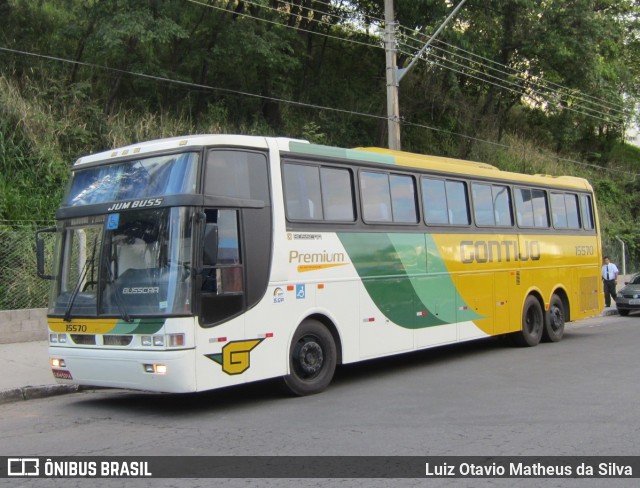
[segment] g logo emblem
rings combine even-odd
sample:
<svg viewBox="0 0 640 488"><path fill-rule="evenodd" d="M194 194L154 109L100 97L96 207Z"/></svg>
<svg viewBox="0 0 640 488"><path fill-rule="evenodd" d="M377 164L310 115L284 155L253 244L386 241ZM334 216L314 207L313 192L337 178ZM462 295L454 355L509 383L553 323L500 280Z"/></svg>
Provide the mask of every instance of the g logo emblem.
<svg viewBox="0 0 640 488"><path fill-rule="evenodd" d="M221 354L210 354L206 356L221 365L224 372L230 375L243 374L250 366L250 352L264 339L253 339L255 340L238 341L230 342L223 347Z"/></svg>

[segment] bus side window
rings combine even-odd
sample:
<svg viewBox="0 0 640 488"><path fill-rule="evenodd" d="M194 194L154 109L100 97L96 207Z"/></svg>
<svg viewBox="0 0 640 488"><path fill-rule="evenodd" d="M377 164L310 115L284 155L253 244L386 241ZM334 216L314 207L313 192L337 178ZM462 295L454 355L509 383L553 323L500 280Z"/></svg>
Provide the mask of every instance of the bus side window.
<svg viewBox="0 0 640 488"><path fill-rule="evenodd" d="M568 228L568 222L566 204L564 194L558 193L551 193L551 203L553 222L554 227L564 229Z"/></svg>
<svg viewBox="0 0 640 488"><path fill-rule="evenodd" d="M594 228L593 210L591 204L591 200L590 196L586 195L580 195L581 209L583 228L587 230L593 230Z"/></svg>

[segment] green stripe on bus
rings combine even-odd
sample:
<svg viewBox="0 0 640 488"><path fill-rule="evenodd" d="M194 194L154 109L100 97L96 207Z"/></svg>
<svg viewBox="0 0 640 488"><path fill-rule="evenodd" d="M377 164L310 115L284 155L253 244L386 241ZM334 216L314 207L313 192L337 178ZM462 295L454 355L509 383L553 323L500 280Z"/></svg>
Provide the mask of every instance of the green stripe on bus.
<svg viewBox="0 0 640 488"><path fill-rule="evenodd" d="M164 318L150 318L148 319L135 319L131 322L127 322L123 320L118 320L114 329L109 334L153 334L159 331L163 327L165 320Z"/></svg>
<svg viewBox="0 0 640 488"><path fill-rule="evenodd" d="M309 144L291 141L288 148L293 152L325 157L363 161L384 164L396 164L395 158L391 155L350 149L339 148L321 145Z"/></svg>
<svg viewBox="0 0 640 488"><path fill-rule="evenodd" d="M459 293L431 236L422 234L340 233L338 235L361 279L369 295L379 309L390 320L403 328L416 329L477 319L482 317L468 307Z"/></svg>

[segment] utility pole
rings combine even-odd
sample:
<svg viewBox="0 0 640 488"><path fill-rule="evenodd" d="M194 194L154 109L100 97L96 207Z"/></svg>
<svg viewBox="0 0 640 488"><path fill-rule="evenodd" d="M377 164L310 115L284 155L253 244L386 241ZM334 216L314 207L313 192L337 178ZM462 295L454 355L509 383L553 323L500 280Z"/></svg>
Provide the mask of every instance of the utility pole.
<svg viewBox="0 0 640 488"><path fill-rule="evenodd" d="M402 78L409 71L432 42L438 35L451 19L455 16L466 0L461 0L455 8L425 44L418 53L411 61L407 68L401 69L397 69L397 64L395 30L396 25L393 4L393 0L384 0L385 16L385 42L386 64L387 104L388 132L388 145L390 149L401 150L400 133L399 96L399 82Z"/></svg>
<svg viewBox="0 0 640 488"><path fill-rule="evenodd" d="M393 4L393 0L385 0L384 4L385 10L385 42L386 64L387 104L388 130L388 145L390 149L401 150L400 139L399 106L396 49L395 30L396 25Z"/></svg>

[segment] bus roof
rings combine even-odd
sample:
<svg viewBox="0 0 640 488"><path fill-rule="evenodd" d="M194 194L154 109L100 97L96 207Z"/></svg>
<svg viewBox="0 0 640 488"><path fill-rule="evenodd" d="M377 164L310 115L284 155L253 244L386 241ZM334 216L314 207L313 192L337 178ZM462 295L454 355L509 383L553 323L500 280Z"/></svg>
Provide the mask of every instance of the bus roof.
<svg viewBox="0 0 640 488"><path fill-rule="evenodd" d="M473 176L484 177L514 181L520 181L532 184L553 185L563 186L581 189L592 189L590 184L585 178L570 176L558 176L539 174L532 175L501 170L495 166L489 164L471 161L436 156L424 155L381 148L370 147L356 149L358 150L380 154L386 154L394 157L396 165L406 166L448 172L458 173Z"/></svg>
<svg viewBox="0 0 640 488"><path fill-rule="evenodd" d="M141 142L110 150L84 156L76 160L74 166L98 162L105 162L123 157L153 153L159 151L168 151L181 148L217 145L233 145L264 149L268 148L268 138L260 136L232 135L221 134L206 134L202 135L188 135ZM287 148L290 141L308 145L307 141L285 138L273 138L280 148Z"/></svg>
<svg viewBox="0 0 640 488"><path fill-rule="evenodd" d="M313 144L303 140L287 138L271 138L259 136L216 134L206 134L202 135L189 135L142 142L81 157L75 162L74 167L96 162L103 162L133 155L139 155L188 147L216 145L234 145L265 149L269 147L269 138L283 151L357 161L382 164L388 164L416 168L426 169L453 174L467 175L485 178L525 182L531 184L549 185L591 190L591 186L586 179L569 176L534 175L503 171L489 164L443 157L419 154L374 147L361 147L349 149Z"/></svg>
<svg viewBox="0 0 640 488"><path fill-rule="evenodd" d="M373 147L361 147L353 149L347 149L311 144L300 144L296 141L291 141L289 145L291 151L300 153L380 164L386 164L432 170L439 172L514 182L542 185L548 185L579 189L592 189L590 183L584 178L570 176L534 175L513 172L503 171L492 165L484 163L443 157L426 155Z"/></svg>

